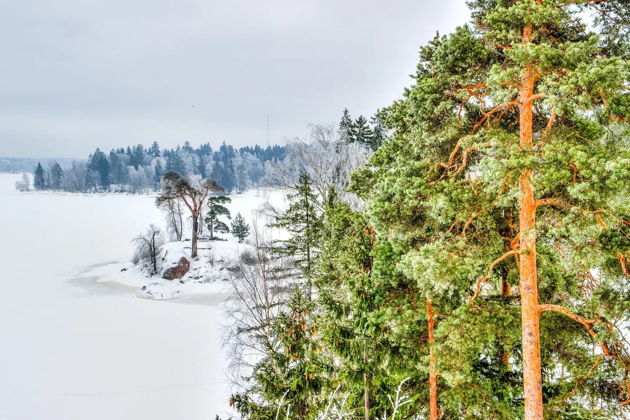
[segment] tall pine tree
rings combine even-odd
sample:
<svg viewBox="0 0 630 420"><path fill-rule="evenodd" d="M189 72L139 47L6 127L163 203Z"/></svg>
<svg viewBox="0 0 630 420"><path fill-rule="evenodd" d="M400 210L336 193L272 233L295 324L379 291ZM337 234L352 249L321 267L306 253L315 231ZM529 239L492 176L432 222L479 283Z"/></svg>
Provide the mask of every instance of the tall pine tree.
<svg viewBox="0 0 630 420"><path fill-rule="evenodd" d="M372 159L371 168L355 175L355 188L368 199L367 211L378 233L386 235L403 254L400 271L417 282L420 297L427 301L427 320L434 331L429 361L431 380L432 397L431 418L439 417L437 401L444 416L543 419L543 401L547 418L566 418L570 412L588 419L622 410L628 399L628 358L616 329L628 308L623 304L628 288L627 260L629 256L627 191L630 174L628 147L628 64L603 47L602 38L586 31L570 1L480 0L471 2L475 27L463 27L423 48L415 85L388 110L388 123L394 132ZM514 387L522 372L523 390ZM584 399L596 400L596 404L584 405Z"/></svg>

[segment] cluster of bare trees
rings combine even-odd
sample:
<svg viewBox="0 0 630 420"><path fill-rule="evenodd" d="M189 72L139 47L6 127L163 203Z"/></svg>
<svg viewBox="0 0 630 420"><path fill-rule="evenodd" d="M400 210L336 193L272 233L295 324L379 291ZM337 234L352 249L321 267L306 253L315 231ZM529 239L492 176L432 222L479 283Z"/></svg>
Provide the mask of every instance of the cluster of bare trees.
<svg viewBox="0 0 630 420"><path fill-rule="evenodd" d="M157 274L159 269L158 257L164 245L165 241L163 232L155 225L151 224L145 233L138 235L133 241L136 247L135 256L134 254L133 262L137 264L141 262L147 263L151 274Z"/></svg>
<svg viewBox="0 0 630 420"><path fill-rule="evenodd" d="M373 151L357 143L351 143L344 141L336 125L332 124L326 125L311 125L310 136L306 139L295 139L287 145L285 158L281 161L270 164L265 178L268 185L275 185L288 188L296 184L301 174L306 173L310 176L314 190L322 198L322 202L327 202L330 194L334 192L343 201L347 202L356 208L360 206L360 200L353 194L346 191L350 181L350 174L357 168L365 164Z"/></svg>

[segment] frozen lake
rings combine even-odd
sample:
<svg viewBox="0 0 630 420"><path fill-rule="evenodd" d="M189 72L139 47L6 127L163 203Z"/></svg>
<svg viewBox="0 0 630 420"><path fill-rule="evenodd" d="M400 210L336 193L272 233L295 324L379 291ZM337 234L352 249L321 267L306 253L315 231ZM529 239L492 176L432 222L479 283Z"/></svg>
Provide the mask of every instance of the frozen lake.
<svg viewBox="0 0 630 420"><path fill-rule="evenodd" d="M128 260L131 254L130 240L151 223L163 225L163 218L150 197L121 195L79 195L13 191L18 175L0 174L0 420L67 420L214 419L216 414L225 415L229 389L225 373L225 357L221 345L221 306L182 304L141 299L130 293L93 293L72 285L71 279L90 266L115 261Z"/></svg>

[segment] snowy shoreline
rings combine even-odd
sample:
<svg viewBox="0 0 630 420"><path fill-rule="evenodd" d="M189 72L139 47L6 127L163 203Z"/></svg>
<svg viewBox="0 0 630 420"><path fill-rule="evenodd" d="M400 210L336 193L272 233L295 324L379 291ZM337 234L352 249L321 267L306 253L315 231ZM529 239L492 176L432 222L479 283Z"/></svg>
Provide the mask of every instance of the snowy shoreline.
<svg viewBox="0 0 630 420"><path fill-rule="evenodd" d="M164 225L164 217L150 196L114 194L75 194L14 191L19 175L0 174L0 231L3 235L0 247L4 270L0 300L0 373L0 419L97 420L174 419L198 420L230 415L229 400L231 385L227 372L227 356L223 347L225 320L222 304L230 296L224 293L225 282L196 283L191 280L182 285L155 277L148 279L129 261L133 253L131 240L149 224ZM148 282L180 289L179 297L163 302L139 297L137 291ZM245 216L262 200L253 193L244 200L235 195L236 206Z"/></svg>

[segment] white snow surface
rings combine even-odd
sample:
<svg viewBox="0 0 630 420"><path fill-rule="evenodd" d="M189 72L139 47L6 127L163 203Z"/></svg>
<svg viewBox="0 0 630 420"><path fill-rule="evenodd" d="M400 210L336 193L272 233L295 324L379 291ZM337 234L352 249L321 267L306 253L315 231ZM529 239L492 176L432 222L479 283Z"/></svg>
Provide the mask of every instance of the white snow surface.
<svg viewBox="0 0 630 420"><path fill-rule="evenodd" d="M227 242L213 241L215 268L198 268L180 282L172 282L155 277L148 278L128 262L132 253L130 240L152 223L162 227L164 216L154 207L154 197L110 194L88 195L39 192L20 193L14 190L18 175L0 173L0 420L69 420L214 419L216 414L227 416L230 386L226 378L227 357L221 345L224 324L221 303L229 296L216 258L232 259L242 246L231 240ZM253 212L269 194L253 191L233 197L230 208L234 215L238 210L251 221ZM204 250L192 267L204 267L209 251ZM152 297L141 290L142 286L151 291ZM275 191L276 201L283 194Z"/></svg>

